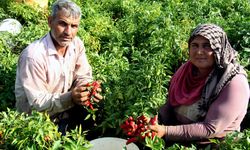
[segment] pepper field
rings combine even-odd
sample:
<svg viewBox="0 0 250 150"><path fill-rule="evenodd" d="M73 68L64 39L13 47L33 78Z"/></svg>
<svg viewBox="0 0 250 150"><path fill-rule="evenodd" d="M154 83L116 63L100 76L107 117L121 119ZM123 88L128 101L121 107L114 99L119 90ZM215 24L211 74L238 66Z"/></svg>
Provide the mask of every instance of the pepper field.
<svg viewBox="0 0 250 150"><path fill-rule="evenodd" d="M78 35L84 42L89 62L93 68L93 75L96 80L101 80L102 82L104 100L101 104L102 108L101 113L97 115L99 123L95 128L100 137L111 136L126 138L119 126L129 116L138 116L144 113L152 116L157 114L159 107L165 103L170 79L173 74L180 65L188 59L187 41L190 33L198 24L205 23L213 23L222 27L227 33L231 44L239 52L239 61L246 69L250 79L250 0L195 0L83 0L74 0L82 8L82 17ZM22 29L19 34L13 35L7 32L0 32L0 111L0 149L51 149L89 149L90 145L84 136L85 132L81 133L81 128L77 128L69 133L65 136L60 136L55 125L51 122L46 114L35 112L30 116L23 114L18 114L15 110L15 105L14 87L17 61L20 53L28 44L44 35L48 32L47 17L50 9L33 6L23 3L18 3L13 0L0 0L0 21L9 18L17 19L22 25ZM241 132L228 135L224 142L214 141L217 142L221 149L250 149L250 113L249 110L242 125L243 128ZM176 144L166 149L185 149L183 146ZM164 149L164 147L157 145L153 145L150 149ZM50 7L54 0L48 0L48 6ZM149 147L144 143L141 149L146 149ZM186 149L196 149L194 144Z"/></svg>

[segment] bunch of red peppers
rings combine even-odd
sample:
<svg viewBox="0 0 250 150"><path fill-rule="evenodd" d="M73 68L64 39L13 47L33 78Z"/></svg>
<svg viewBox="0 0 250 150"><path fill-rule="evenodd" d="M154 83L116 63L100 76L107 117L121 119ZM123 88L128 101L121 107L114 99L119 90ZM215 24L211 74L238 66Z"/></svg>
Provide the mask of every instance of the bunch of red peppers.
<svg viewBox="0 0 250 150"><path fill-rule="evenodd" d="M94 97L94 96L97 92L97 89L101 87L100 83L97 81L95 81L91 83L87 83L86 88L87 86L87 89L90 93L89 98L87 100L86 106L92 110L94 110L93 103L94 105L94 99L93 101Z"/></svg>
<svg viewBox="0 0 250 150"><path fill-rule="evenodd" d="M157 116L155 116L152 118L148 118L144 115L141 115L135 119L131 116L130 115L128 119L126 119L124 123L120 125L121 129L123 129L124 133L128 136L131 137L127 140L126 144L128 144L134 142L142 142L144 141L146 137L150 137L152 139L156 136L156 132L153 131L149 129L148 125L153 125L157 124L158 119Z"/></svg>
<svg viewBox="0 0 250 150"><path fill-rule="evenodd" d="M101 87L101 83L98 81L94 81L91 83L87 83L86 85L87 89L89 92L88 98L86 103L84 107L85 107L89 114L85 117L85 120L89 119L91 116L94 121L96 118L95 112L99 109L95 108L94 107L94 103L96 106L96 103L94 101L95 94L97 93L97 89Z"/></svg>

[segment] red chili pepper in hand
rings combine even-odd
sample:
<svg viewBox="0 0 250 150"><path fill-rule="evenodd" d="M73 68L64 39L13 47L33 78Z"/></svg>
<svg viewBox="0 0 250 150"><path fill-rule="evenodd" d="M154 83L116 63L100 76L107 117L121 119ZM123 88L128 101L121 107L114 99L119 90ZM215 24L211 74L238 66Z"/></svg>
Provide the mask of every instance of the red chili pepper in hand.
<svg viewBox="0 0 250 150"><path fill-rule="evenodd" d="M90 94L87 96L89 96L89 100L88 98L87 101L86 106L90 108L92 110L94 110L93 103L93 99L97 92L97 89L101 87L100 83L97 81L95 81L91 83L87 83L86 86L87 88L88 86L87 90L89 90Z"/></svg>
<svg viewBox="0 0 250 150"><path fill-rule="evenodd" d="M157 134L155 133L157 132L152 132L151 138L153 139Z"/></svg>
<svg viewBox="0 0 250 150"><path fill-rule="evenodd" d="M155 118L151 118L149 123L152 125L156 125L158 121L158 119L157 115L155 116L153 117Z"/></svg>
<svg viewBox="0 0 250 150"><path fill-rule="evenodd" d="M158 121L157 115L152 118L150 118L149 123L146 116L142 115L143 116L138 117L136 121L132 116L127 117L129 118L125 120L123 124L120 125L120 126L123 130L125 134L133 138L128 139L127 143L129 143L137 141L144 141L145 139L145 137L151 137L152 140L156 135L156 133L150 130L148 126L148 124L154 125L157 124L157 119Z"/></svg>
<svg viewBox="0 0 250 150"><path fill-rule="evenodd" d="M131 137L133 138L128 139L126 143L127 146L129 144L137 141L137 138L135 137Z"/></svg>

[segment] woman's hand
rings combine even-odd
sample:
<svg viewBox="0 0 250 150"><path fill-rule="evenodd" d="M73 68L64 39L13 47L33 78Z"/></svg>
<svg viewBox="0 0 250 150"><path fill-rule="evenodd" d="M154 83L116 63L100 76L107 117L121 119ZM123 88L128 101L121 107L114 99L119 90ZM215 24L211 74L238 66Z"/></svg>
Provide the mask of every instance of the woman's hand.
<svg viewBox="0 0 250 150"><path fill-rule="evenodd" d="M158 137L162 138L166 133L166 126L160 125L156 124L158 125L149 125L149 129L151 129L151 130L156 132Z"/></svg>

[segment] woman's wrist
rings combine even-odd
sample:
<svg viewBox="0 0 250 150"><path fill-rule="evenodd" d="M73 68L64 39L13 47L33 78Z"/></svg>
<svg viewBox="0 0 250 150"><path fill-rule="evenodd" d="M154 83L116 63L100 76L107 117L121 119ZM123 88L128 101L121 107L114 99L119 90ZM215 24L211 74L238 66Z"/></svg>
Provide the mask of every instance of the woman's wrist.
<svg viewBox="0 0 250 150"><path fill-rule="evenodd" d="M168 135L167 134L168 128L169 127L165 126L165 132L164 136Z"/></svg>

